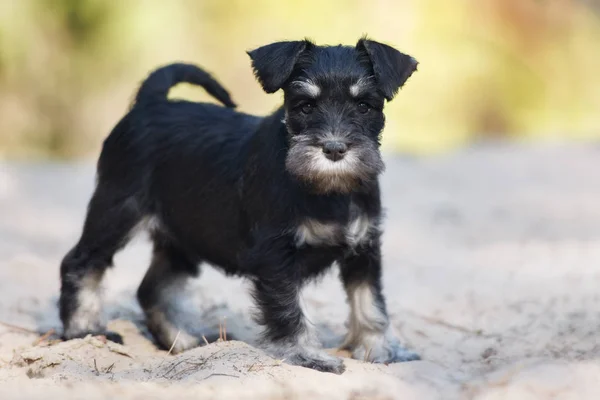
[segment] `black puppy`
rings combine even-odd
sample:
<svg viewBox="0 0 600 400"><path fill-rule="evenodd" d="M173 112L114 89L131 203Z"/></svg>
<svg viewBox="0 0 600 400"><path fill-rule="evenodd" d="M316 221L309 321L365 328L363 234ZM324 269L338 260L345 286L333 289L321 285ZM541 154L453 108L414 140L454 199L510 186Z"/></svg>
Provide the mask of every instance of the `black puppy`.
<svg viewBox="0 0 600 400"><path fill-rule="evenodd" d="M416 360L419 356L401 346L391 328L382 291L380 237L381 208L378 178L384 167L379 149L384 119L383 108L416 69L417 60L386 45L363 38L354 46L318 46L306 40L274 43L249 52L256 77L267 93L284 90L284 105L266 118L238 113L226 90L206 73L192 65L174 64L154 71L141 86L134 104L105 140L97 167L97 186L89 204L81 239L62 261L60 309L65 338L81 337L89 333L105 333L101 317L100 282L114 255L139 227L149 230L154 246L152 263L137 293L150 330L161 346L170 347L181 330L173 351L179 352L200 344L198 338L176 322L173 299L187 278L198 274L199 263L205 262L251 280L260 323L264 328L264 349L289 363L336 373L345 371L343 362L321 350L299 303L300 288L338 262L350 305L349 330L344 345L357 358L380 362ZM227 107L167 99L168 89L182 81L200 85Z"/></svg>

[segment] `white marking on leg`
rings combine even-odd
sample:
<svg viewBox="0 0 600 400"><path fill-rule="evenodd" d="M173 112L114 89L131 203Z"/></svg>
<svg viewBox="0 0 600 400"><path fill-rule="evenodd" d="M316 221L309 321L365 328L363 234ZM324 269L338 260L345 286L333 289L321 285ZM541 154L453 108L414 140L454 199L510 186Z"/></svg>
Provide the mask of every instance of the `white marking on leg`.
<svg viewBox="0 0 600 400"><path fill-rule="evenodd" d="M148 215L141 219L140 221L130 232L128 236L130 240L142 232L152 232L161 230L162 224L160 220L157 216L152 215Z"/></svg>
<svg viewBox="0 0 600 400"><path fill-rule="evenodd" d="M366 283L348 289L348 295L351 308L348 333L342 347L352 349L353 358L375 362L381 362L416 359L416 354L402 347L387 317L378 306L371 287Z"/></svg>
<svg viewBox="0 0 600 400"><path fill-rule="evenodd" d="M346 227L336 223L324 223L312 218L306 218L295 230L296 246L300 247L304 245L321 246L334 245L339 244L345 240L346 244L351 247L354 247L368 239L368 235L371 229L372 223L366 214L361 214L350 222Z"/></svg>
<svg viewBox="0 0 600 400"><path fill-rule="evenodd" d="M306 95L312 98L317 98L321 93L321 88L315 83L311 80L303 80L299 81L294 81L290 83L290 86L300 91Z"/></svg>
<svg viewBox="0 0 600 400"><path fill-rule="evenodd" d="M346 239L349 246L354 247L363 242L367 239L369 231L371 227L371 222L366 214L361 214L350 223L346 231Z"/></svg>
<svg viewBox="0 0 600 400"><path fill-rule="evenodd" d="M185 331L176 327L169 319L165 313L159 308L155 308L146 312L147 323L152 332L157 336L157 340L165 347L172 348L172 353L177 354L189 349L199 346L199 339L191 335Z"/></svg>
<svg viewBox="0 0 600 400"><path fill-rule="evenodd" d="M150 216L145 219L145 225L147 230L154 231L161 229L162 225L162 224L158 217L154 216Z"/></svg>
<svg viewBox="0 0 600 400"><path fill-rule="evenodd" d="M296 245L299 247L305 244L312 245L331 245L337 242L339 235L339 225L323 223L315 219L308 218L299 225L296 231Z"/></svg>
<svg viewBox="0 0 600 400"><path fill-rule="evenodd" d="M349 297L351 310L350 319L350 324L351 331L359 335L363 334L365 330L376 332L382 332L387 328L388 322L387 318L377 305L374 298L371 287L366 284L362 284L350 289Z"/></svg>
<svg viewBox="0 0 600 400"><path fill-rule="evenodd" d="M184 295L188 276L184 274L175 274L170 270L166 261L156 257L156 255L147 274L153 283L153 290L156 292L151 295L156 297L156 302L154 306L144 310L149 328L163 347L169 348L173 346L172 353L176 354L198 346L200 342L199 338L191 335L178 325L178 314L180 311L179 303Z"/></svg>
<svg viewBox="0 0 600 400"><path fill-rule="evenodd" d="M70 337L79 335L83 333L92 332L96 332L102 330L104 325L101 317L102 305L101 287L100 285L103 273L99 272L90 272L79 281L79 289L76 300L77 306L73 314L69 320L68 325L65 330L65 336Z"/></svg>

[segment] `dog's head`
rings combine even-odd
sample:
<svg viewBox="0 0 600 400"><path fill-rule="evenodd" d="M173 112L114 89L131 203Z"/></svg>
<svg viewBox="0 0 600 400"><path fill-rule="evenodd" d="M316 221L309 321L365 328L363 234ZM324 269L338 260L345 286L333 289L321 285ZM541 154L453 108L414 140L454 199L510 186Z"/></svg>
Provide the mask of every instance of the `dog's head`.
<svg viewBox="0 0 600 400"><path fill-rule="evenodd" d="M354 46L317 46L308 40L273 43L248 52L256 76L266 93L273 93L280 89L284 91L285 124L288 133L289 149L286 158L286 168L293 176L306 183L315 191L320 193L337 192L348 193L362 183L375 179L383 170L383 163L379 149L381 132L385 121L383 110L385 100L390 101L416 69L417 60L387 45L363 38Z"/></svg>

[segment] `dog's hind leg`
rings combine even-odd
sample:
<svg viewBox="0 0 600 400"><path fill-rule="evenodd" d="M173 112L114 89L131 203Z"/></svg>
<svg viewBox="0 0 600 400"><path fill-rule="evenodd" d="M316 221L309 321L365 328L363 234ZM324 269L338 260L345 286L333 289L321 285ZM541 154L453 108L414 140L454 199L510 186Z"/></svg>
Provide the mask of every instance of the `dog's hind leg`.
<svg viewBox="0 0 600 400"><path fill-rule="evenodd" d="M149 330L161 348L166 349L172 348L172 353L179 353L199 345L200 341L197 337L189 333L183 325L180 317L181 312L178 308L177 300L183 289L188 278L198 274L198 264L186 256L184 252L170 242L167 238L157 232L153 234L154 246L151 264L137 292L139 302L146 316L147 324Z"/></svg>
<svg viewBox="0 0 600 400"><path fill-rule="evenodd" d="M61 288L59 304L60 314L64 329L63 338L68 339L83 337L89 334L106 334L108 339L118 342L122 341L119 335L106 332L102 318L101 295L101 282L106 269L111 266L114 254L126 244L132 231L142 218L136 201L130 194L117 191L99 184L88 206L86 218L81 236L78 242L64 257L61 264Z"/></svg>

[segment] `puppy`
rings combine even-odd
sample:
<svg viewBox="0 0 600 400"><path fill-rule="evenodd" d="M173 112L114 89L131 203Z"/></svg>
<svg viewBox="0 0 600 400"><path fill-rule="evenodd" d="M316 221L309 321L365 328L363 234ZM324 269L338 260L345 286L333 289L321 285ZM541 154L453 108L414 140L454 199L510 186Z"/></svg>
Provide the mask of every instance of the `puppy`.
<svg viewBox="0 0 600 400"><path fill-rule="evenodd" d="M416 69L417 60L385 44L363 38L354 46L318 46L307 40L272 43L248 52L256 78L268 94L283 89L285 103L272 114L263 118L238 112L227 91L206 72L188 64L173 64L154 71L141 86L132 107L105 139L97 166L97 181L78 243L64 257L61 267L60 315L66 339L106 333L101 316L100 282L114 255L140 227L149 230L153 243L153 260L137 292L149 329L160 346L169 348L180 331L174 350L178 353L200 344L198 337L176 322L173 300L188 277L198 276L200 263L210 264L228 273L250 279L258 311L256 320L263 326L263 349L291 364L339 374L345 370L343 361L321 350L311 326L306 320L298 299L303 285L326 271L337 261L350 306L349 330L343 345L356 359L384 362L416 360L419 356L401 346L390 324L382 291L380 173L385 169L379 149L384 120L384 102L392 99ZM182 81L200 85L225 106L166 99L169 89ZM121 340L116 334L107 336L112 340Z"/></svg>

